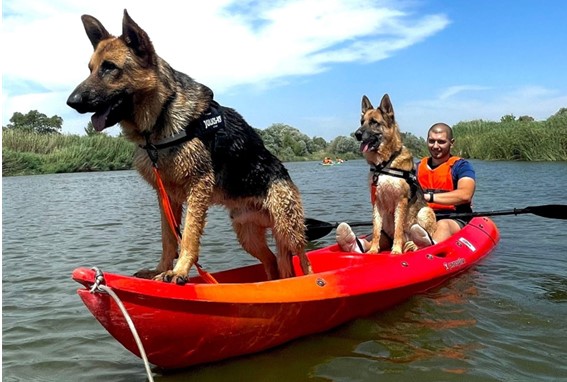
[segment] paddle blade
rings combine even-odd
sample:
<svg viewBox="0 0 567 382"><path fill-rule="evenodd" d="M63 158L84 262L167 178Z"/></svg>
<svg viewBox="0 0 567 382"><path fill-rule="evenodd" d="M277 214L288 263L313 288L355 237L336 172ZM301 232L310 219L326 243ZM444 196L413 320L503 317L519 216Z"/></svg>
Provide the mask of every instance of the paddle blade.
<svg viewBox="0 0 567 382"><path fill-rule="evenodd" d="M315 219L309 218L305 218L306 232L306 237L307 241L312 241L323 237L327 235L335 228L336 228L336 224L333 224Z"/></svg>
<svg viewBox="0 0 567 382"><path fill-rule="evenodd" d="M523 209L528 213L534 214L543 217L547 218L560 219L567 220L567 205L543 205L539 206L530 206Z"/></svg>

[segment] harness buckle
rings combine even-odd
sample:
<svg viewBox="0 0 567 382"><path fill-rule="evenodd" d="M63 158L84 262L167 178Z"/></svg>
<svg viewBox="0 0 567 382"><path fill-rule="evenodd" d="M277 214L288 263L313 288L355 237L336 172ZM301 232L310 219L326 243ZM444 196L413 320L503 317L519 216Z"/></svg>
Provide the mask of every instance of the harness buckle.
<svg viewBox="0 0 567 382"><path fill-rule="evenodd" d="M379 177L379 172L375 171L374 171L372 179L372 183L375 185L377 185Z"/></svg>
<svg viewBox="0 0 567 382"><path fill-rule="evenodd" d="M157 167L157 163L159 155L158 150L154 145L150 143L150 144L145 146L145 148L152 163L154 167Z"/></svg>
<svg viewBox="0 0 567 382"><path fill-rule="evenodd" d="M146 145L144 146L139 146L143 149L145 149L151 161L153 166L157 168L157 164L159 155L159 152L157 148L150 140L150 134L148 133L149 134L145 134Z"/></svg>

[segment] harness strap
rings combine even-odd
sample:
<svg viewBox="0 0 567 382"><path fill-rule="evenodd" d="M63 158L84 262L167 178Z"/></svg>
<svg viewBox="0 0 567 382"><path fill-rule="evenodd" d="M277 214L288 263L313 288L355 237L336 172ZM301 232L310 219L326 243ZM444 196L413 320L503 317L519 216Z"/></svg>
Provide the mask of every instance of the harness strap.
<svg viewBox="0 0 567 382"><path fill-rule="evenodd" d="M158 191L160 195L160 201L167 221L178 242L182 241L181 240L181 232L178 225L173 212L170 201L169 196L168 196L159 173L157 166L152 166L153 171L156 178L156 182L158 186Z"/></svg>

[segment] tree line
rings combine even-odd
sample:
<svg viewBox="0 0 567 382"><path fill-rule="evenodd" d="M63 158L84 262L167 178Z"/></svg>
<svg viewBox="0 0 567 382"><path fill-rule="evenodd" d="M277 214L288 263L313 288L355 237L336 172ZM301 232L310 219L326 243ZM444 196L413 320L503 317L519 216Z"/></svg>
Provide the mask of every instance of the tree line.
<svg viewBox="0 0 567 382"><path fill-rule="evenodd" d="M11 175L131 169L134 145L121 136L113 137L96 131L90 121L84 129L85 135L61 134L63 119L56 115L50 117L34 109L25 114L14 112L9 124L3 127L3 139L2 154L3 176ZM567 161L567 108L563 108L544 121L535 121L532 117L505 115L497 122L479 120L460 122L453 126L456 143L454 153L467 158L490 160ZM320 160L325 157L347 159L361 159L360 145L353 136L339 136L328 142L322 137L310 137L295 128L282 123L275 123L265 129L255 129L271 152L283 161ZM401 133L404 143L417 159L428 154L425 138L409 133Z"/></svg>

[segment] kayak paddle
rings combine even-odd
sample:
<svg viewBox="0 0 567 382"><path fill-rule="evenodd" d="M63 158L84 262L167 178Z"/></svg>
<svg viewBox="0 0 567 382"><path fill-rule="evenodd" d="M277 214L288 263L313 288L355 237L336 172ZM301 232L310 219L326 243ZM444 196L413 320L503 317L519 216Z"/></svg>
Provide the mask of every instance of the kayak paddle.
<svg viewBox="0 0 567 382"><path fill-rule="evenodd" d="M472 217L485 216L517 215L522 214L532 214L547 218L567 220L567 205L551 204L550 205L532 206L519 209L501 210L482 212L451 213L436 212L437 219L450 218Z"/></svg>
<svg viewBox="0 0 567 382"><path fill-rule="evenodd" d="M331 223L311 218L305 218L306 230L306 237L308 241L316 240L325 236L330 233L333 229L337 228L340 223ZM372 222L347 222L351 227L364 226L368 226L372 225Z"/></svg>
<svg viewBox="0 0 567 382"><path fill-rule="evenodd" d="M478 212L453 213L449 212L436 212L437 219L450 218L463 218L483 216L496 216L509 215L532 214L547 218L567 220L567 205L550 204L552 205L530 206L525 208L515 209ZM332 223L310 218L305 218L306 230L306 237L308 241L316 240L329 234L333 229L337 228L340 223ZM372 221L362 222L347 222L351 227L364 226L372 226Z"/></svg>

